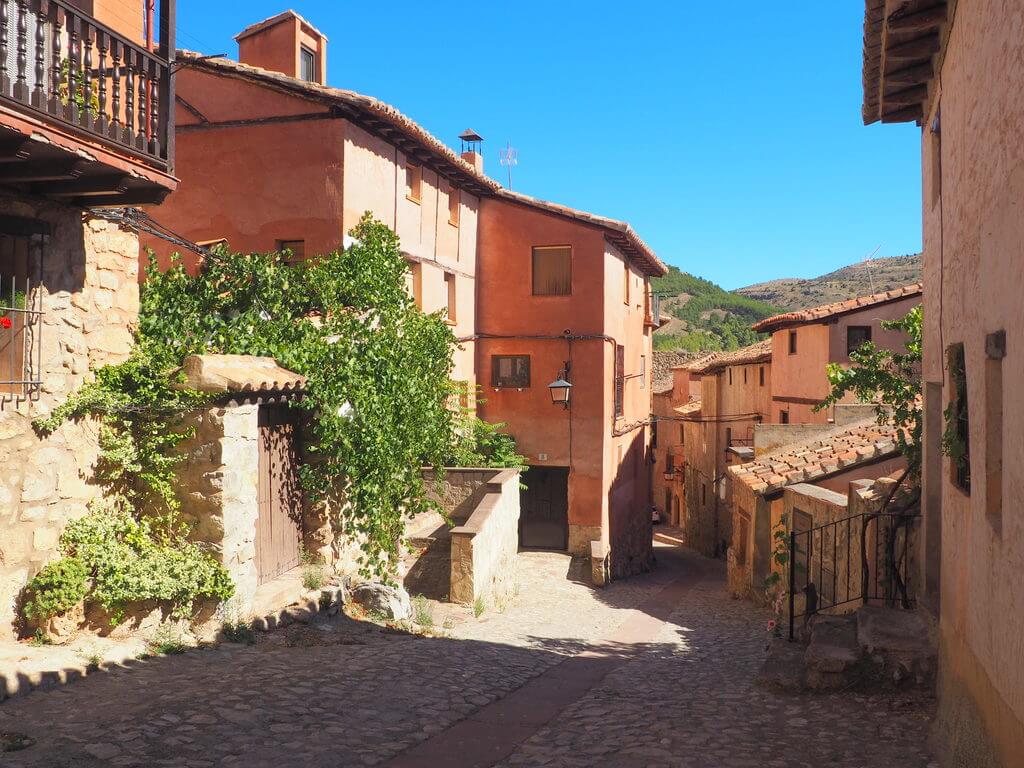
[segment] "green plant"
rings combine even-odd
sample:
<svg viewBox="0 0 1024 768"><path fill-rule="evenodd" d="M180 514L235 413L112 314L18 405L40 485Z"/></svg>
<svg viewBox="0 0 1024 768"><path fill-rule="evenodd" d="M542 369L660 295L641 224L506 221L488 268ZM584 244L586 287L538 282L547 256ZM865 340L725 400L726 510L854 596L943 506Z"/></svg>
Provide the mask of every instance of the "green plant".
<svg viewBox="0 0 1024 768"><path fill-rule="evenodd" d="M256 634L250 622L234 621L227 621L222 624L221 635L226 642L252 645L256 643Z"/></svg>
<svg viewBox="0 0 1024 768"><path fill-rule="evenodd" d="M23 612L26 618L44 620L56 615L65 613L83 600L88 590L88 580L89 572L86 563L76 557L68 556L49 563L43 567L29 583L28 588L29 596L24 605Z"/></svg>
<svg viewBox="0 0 1024 768"><path fill-rule="evenodd" d="M84 72L76 71L77 80L76 86L73 93L71 83L71 67L72 63L70 59L62 59L60 66L60 78L58 86L58 95L62 104L66 105L70 102L75 104L80 110L89 112L95 115L99 113L100 106L99 101L99 81L93 80L91 89L87 92L84 80Z"/></svg>
<svg viewBox="0 0 1024 768"><path fill-rule="evenodd" d="M919 305L899 319L881 322L884 329L902 331L908 335L904 353L879 348L870 341L850 353L851 367L845 368L837 364L829 364L827 373L831 388L829 395L815 410L820 410L841 401L847 393L852 393L862 402L874 404L879 424L893 423L899 428L896 437L899 448L906 460L909 475L914 482L920 479L921 461L922 410L921 391L922 335L923 308Z"/></svg>
<svg viewBox="0 0 1024 768"><path fill-rule="evenodd" d="M129 604L150 600L169 606L176 617L189 615L195 601L201 599L225 600L233 594L233 585L223 567L199 545L182 539L157 536L148 518L135 519L125 498L116 496L93 503L87 515L68 524L58 541L62 557L42 570L28 585L29 598L25 606L25 616L43 619L66 611L83 599L96 602L110 614L112 623L120 623Z"/></svg>
<svg viewBox="0 0 1024 768"><path fill-rule="evenodd" d="M325 570L324 566L314 554L304 549L300 553L300 562L303 586L308 590L317 590L324 586L325 580Z"/></svg>
<svg viewBox="0 0 1024 768"><path fill-rule="evenodd" d="M515 439L504 431L507 426L503 423L493 424L480 419L468 409L461 409L455 424L455 439L444 463L449 466L509 468L526 469L527 457L517 454Z"/></svg>
<svg viewBox="0 0 1024 768"><path fill-rule="evenodd" d="M152 655L172 655L185 653L189 646L185 643L182 633L176 625L170 623L166 623L159 626L147 643L147 648Z"/></svg>
<svg viewBox="0 0 1024 768"><path fill-rule="evenodd" d="M432 606L427 598L422 595L417 595L412 599L413 619L416 624L423 628L432 628L434 625L434 619Z"/></svg>
<svg viewBox="0 0 1024 768"><path fill-rule="evenodd" d="M29 645L36 647L48 646L53 644L52 640L42 628L36 628L29 642Z"/></svg>
<svg viewBox="0 0 1024 768"><path fill-rule="evenodd" d="M483 596L478 596L474 601L473 605L473 609L474 617L478 618L485 612L486 608L486 604Z"/></svg>

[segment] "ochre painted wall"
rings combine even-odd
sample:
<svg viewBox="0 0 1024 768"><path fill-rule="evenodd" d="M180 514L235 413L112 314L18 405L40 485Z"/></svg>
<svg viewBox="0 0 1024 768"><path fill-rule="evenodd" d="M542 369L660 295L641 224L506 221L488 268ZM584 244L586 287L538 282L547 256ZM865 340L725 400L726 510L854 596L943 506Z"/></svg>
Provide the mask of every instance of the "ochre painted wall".
<svg viewBox="0 0 1024 768"><path fill-rule="evenodd" d="M1024 563L1024 412L1019 403L1024 386L1024 315L1021 292L1024 281L1024 126L1024 6L999 0L963 0L957 3L934 100L941 105L941 141L930 132L936 106L923 122L925 274L925 379L934 395L925 402L938 424L951 392L951 380L943 365L949 344L965 345L970 423L971 486L969 495L953 485L950 459L942 459L941 471L924 479L939 486L939 503L927 493L926 519L941 516L941 566L939 726L950 764L1018 764L1024 751L1024 592L1020 587ZM986 333L1006 331L1006 356L999 362L986 357ZM998 516L986 509L1001 498L1002 508ZM935 452L939 441L926 438L926 447ZM996 385L996 374L1002 377L1002 392Z"/></svg>

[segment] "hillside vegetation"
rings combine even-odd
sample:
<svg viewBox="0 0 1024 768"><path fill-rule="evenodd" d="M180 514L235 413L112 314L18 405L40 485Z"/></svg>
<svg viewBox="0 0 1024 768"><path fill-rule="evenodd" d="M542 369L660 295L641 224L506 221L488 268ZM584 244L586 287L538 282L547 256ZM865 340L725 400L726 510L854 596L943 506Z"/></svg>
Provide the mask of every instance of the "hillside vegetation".
<svg viewBox="0 0 1024 768"><path fill-rule="evenodd" d="M797 310L885 291L921 280L922 264L921 254L876 259L858 263L815 278L807 279L789 278L774 280L737 289L736 293L777 307L780 312Z"/></svg>
<svg viewBox="0 0 1024 768"><path fill-rule="evenodd" d="M652 279L653 291L662 296L661 313L674 319L656 331L654 341L655 349L673 349L693 352L737 349L760 340L764 335L754 333L750 326L759 320L777 313L774 307L756 299L726 291L713 282L686 273L673 266L665 277Z"/></svg>

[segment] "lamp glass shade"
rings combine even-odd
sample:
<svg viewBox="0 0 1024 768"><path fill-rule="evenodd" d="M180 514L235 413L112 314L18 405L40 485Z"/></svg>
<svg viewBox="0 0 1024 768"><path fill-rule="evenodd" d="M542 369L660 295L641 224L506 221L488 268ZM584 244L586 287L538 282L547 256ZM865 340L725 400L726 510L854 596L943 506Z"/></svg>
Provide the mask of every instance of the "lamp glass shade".
<svg viewBox="0 0 1024 768"><path fill-rule="evenodd" d="M551 395L553 404L560 405L567 405L569 401L569 394L572 384L561 377L548 385Z"/></svg>

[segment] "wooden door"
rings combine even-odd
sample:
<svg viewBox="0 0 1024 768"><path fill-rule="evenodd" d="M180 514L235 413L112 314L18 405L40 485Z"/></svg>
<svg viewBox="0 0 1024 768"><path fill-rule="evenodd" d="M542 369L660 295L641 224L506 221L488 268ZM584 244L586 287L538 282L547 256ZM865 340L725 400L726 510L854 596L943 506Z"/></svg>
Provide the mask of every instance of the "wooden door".
<svg viewBox="0 0 1024 768"><path fill-rule="evenodd" d="M567 550L568 541L568 467L531 467L524 473L523 482L527 487L521 491L520 547L527 548Z"/></svg>
<svg viewBox="0 0 1024 768"><path fill-rule="evenodd" d="M258 414L259 454L258 516L256 526L256 561L259 584L263 583L299 565L302 531L302 497L298 481L294 426L286 406L261 406Z"/></svg>

